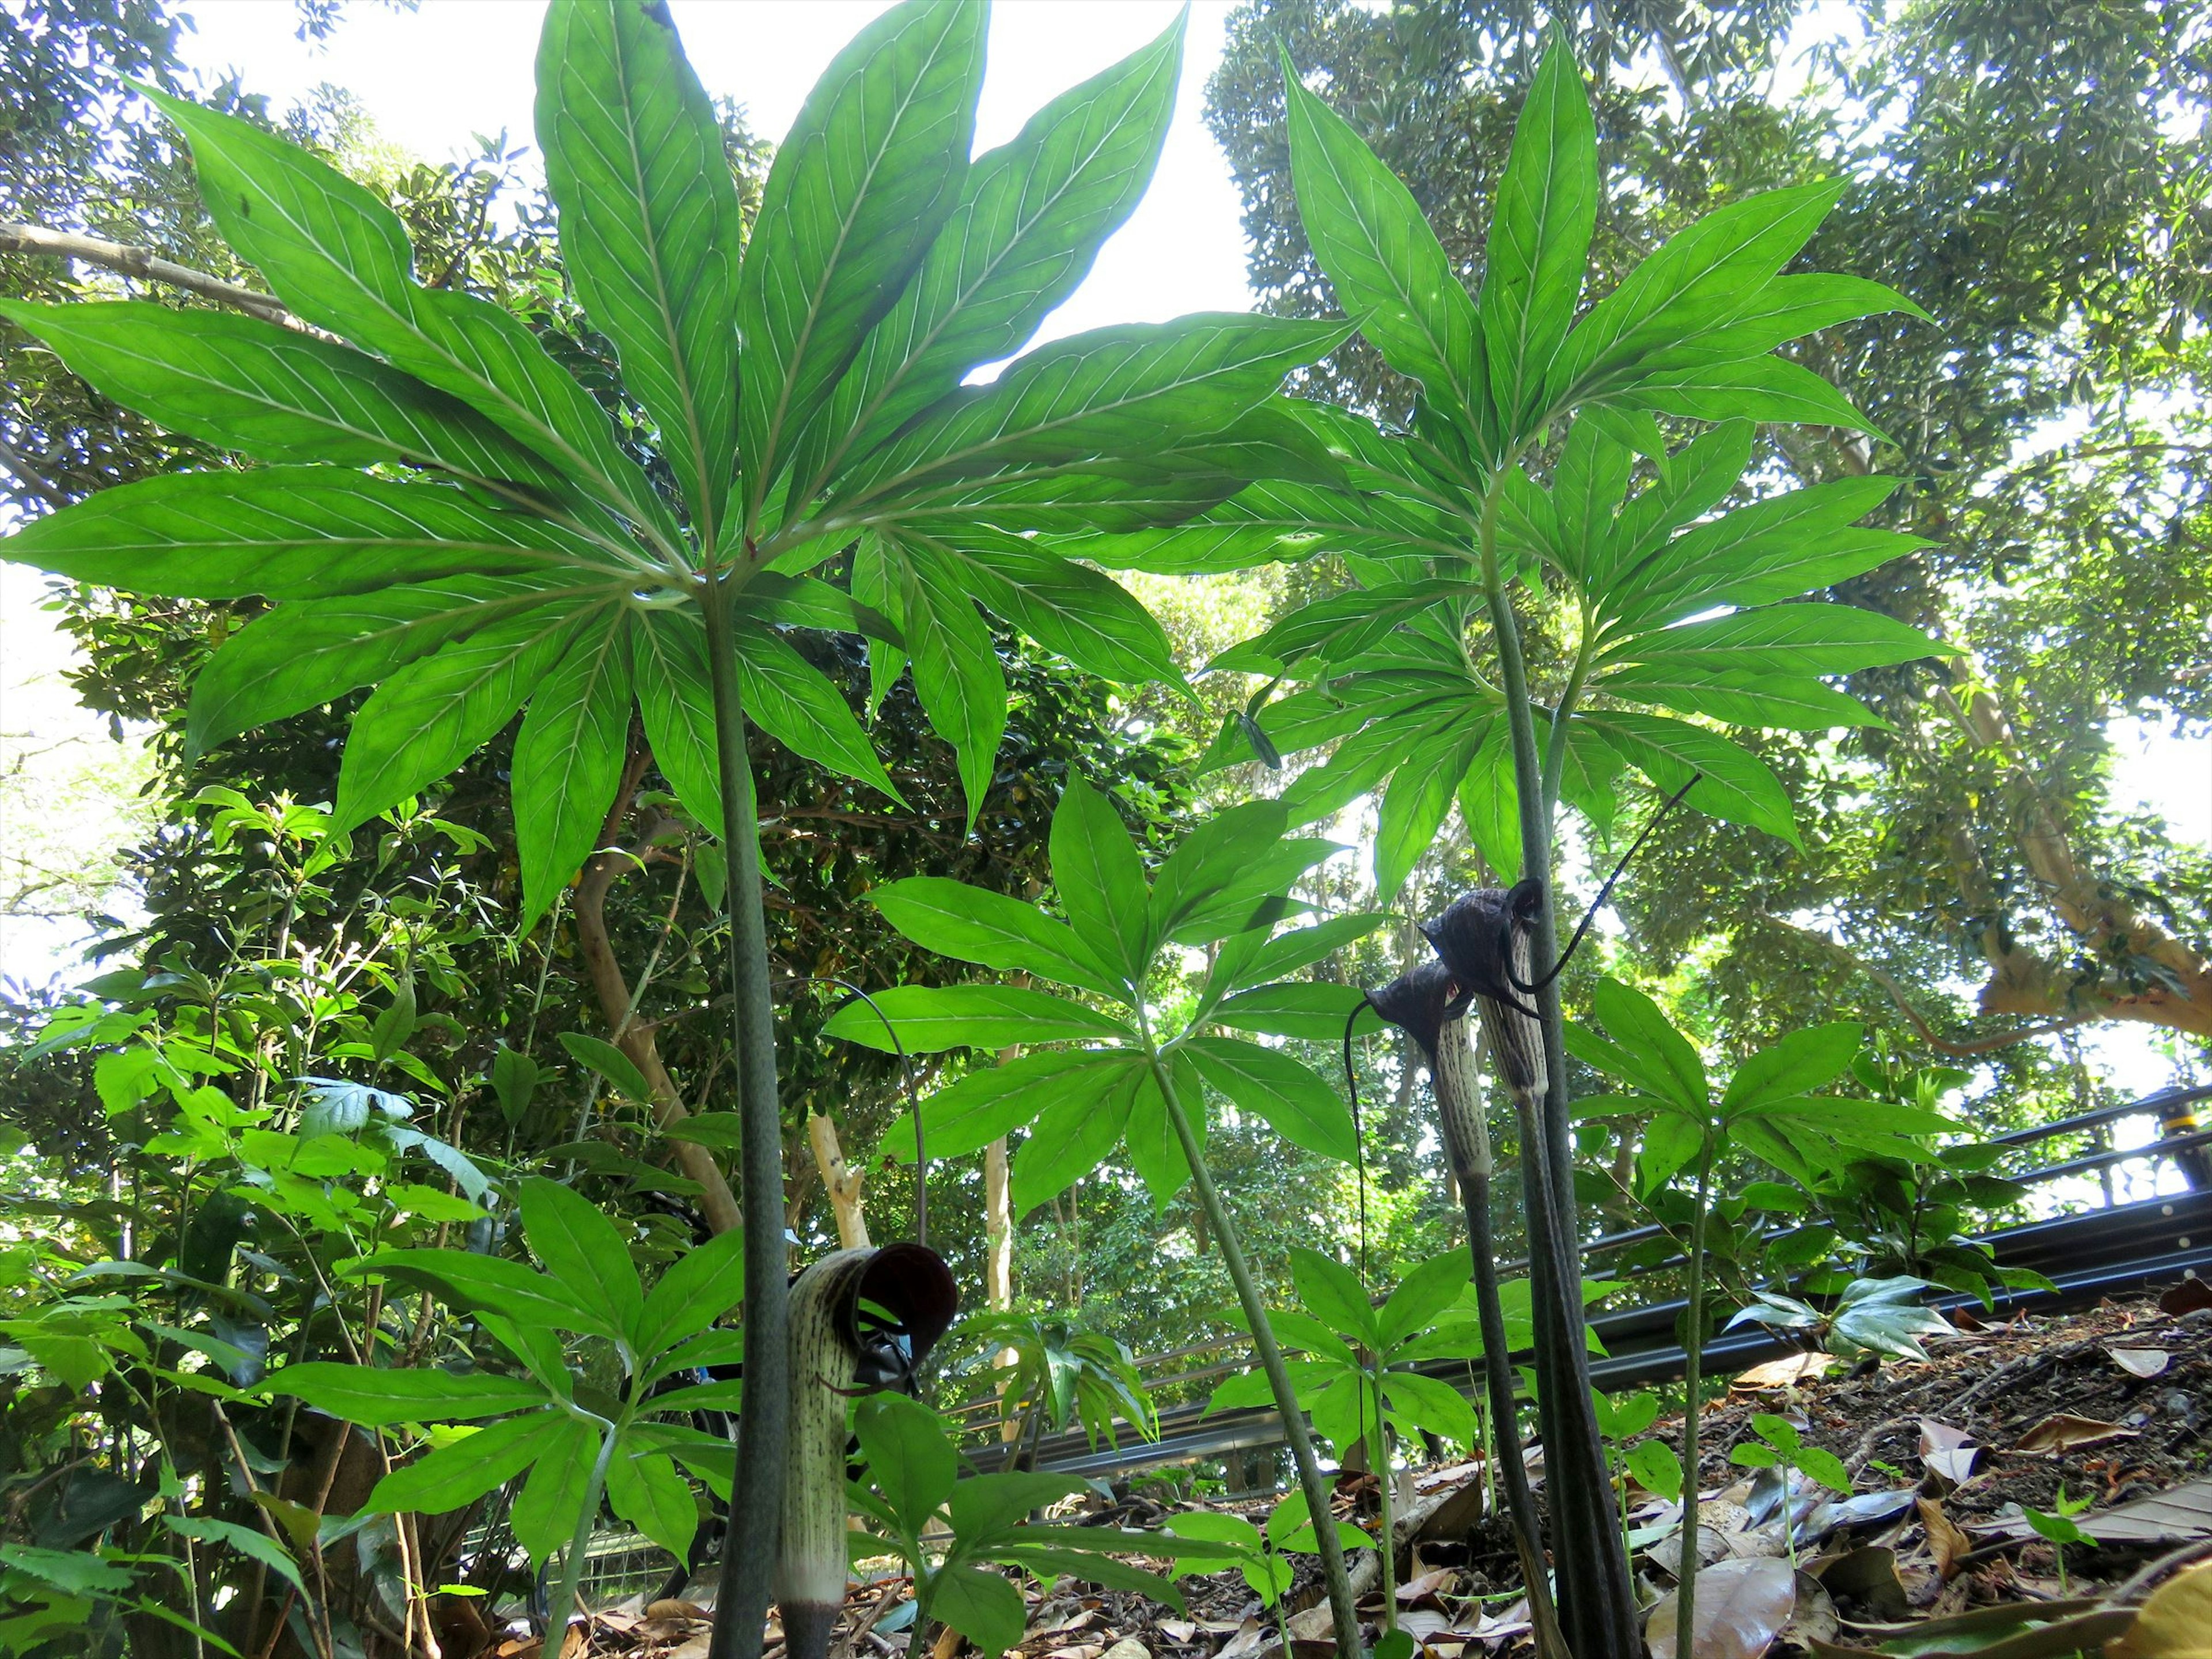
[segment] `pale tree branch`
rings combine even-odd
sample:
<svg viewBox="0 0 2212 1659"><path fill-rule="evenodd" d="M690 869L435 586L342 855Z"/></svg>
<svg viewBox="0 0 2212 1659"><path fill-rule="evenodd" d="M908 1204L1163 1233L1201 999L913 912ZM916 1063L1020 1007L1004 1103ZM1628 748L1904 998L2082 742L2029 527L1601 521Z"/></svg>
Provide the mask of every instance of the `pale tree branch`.
<svg viewBox="0 0 2212 1659"><path fill-rule="evenodd" d="M151 249L21 222L0 222L0 252L19 252L81 261L143 280L160 282L302 333L333 338L301 319L274 296L164 258Z"/></svg>

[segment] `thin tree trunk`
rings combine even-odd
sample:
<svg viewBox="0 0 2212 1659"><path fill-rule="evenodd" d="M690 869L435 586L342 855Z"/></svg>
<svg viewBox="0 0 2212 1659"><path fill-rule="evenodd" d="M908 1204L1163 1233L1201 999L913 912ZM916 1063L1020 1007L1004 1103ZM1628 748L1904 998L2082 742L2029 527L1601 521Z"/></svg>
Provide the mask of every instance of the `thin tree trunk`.
<svg viewBox="0 0 2212 1659"><path fill-rule="evenodd" d="M985 1288L987 1306L995 1311L1009 1311L1012 1304L1012 1272L1013 1233L1010 1193L1010 1161L1007 1138L1002 1135L991 1141L985 1149L984 1168L986 1241ZM1001 1415L1000 1429L1001 1440L1010 1444L1020 1437L1019 1415L1010 1412ZM1009 1369L1019 1361L1016 1349L1002 1349L996 1358L1000 1369ZM997 1389L1003 1403L1006 1393L1005 1383Z"/></svg>
<svg viewBox="0 0 2212 1659"><path fill-rule="evenodd" d="M866 1249L872 1247L863 1207L864 1171L853 1169L846 1163L834 1121L823 1115L810 1113L806 1121L807 1139L824 1189L830 1201L842 1249Z"/></svg>

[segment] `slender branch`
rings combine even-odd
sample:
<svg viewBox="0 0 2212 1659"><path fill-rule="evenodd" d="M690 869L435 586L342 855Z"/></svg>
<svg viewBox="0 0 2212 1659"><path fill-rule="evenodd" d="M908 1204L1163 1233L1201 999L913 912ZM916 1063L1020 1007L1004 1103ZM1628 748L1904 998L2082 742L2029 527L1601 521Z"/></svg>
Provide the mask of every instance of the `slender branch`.
<svg viewBox="0 0 2212 1659"><path fill-rule="evenodd" d="M166 283L302 333L320 335L324 332L305 323L274 296L164 258L149 247L121 244L91 236L20 222L0 222L0 252L17 252L72 259L106 268L129 276Z"/></svg>
<svg viewBox="0 0 2212 1659"><path fill-rule="evenodd" d="M1695 1639L1695 1589L1698 1565L1698 1540L1699 1490L1699 1395L1703 1343L1704 1249L1717 1138L1708 1130L1702 1154L1689 1249L1687 1305L1684 1370L1686 1395L1683 1439L1683 1486L1680 1553L1678 1559L1677 1650L1690 1654Z"/></svg>

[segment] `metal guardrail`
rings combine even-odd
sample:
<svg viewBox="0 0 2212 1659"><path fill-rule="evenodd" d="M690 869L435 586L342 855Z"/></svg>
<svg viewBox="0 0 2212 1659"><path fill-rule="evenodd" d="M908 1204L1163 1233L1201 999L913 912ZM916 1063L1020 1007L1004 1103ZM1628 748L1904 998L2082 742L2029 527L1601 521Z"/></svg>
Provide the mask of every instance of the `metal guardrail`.
<svg viewBox="0 0 2212 1659"><path fill-rule="evenodd" d="M2149 1284L2191 1276L2212 1277L2212 1186L2182 1195L2149 1199L2000 1230L1983 1237L1999 1266L2030 1268L2052 1280L2058 1291L1996 1291L2002 1306L2075 1307ZM1094 1450L1078 1431L1044 1437L1036 1445L1038 1466L1075 1474L1127 1474L1284 1444L1280 1417L1272 1407L1208 1414L1200 1402L1162 1410L1159 1440L1144 1443L1131 1426L1116 1423L1118 1444ZM1669 1301L1597 1316L1590 1322L1608 1352L1591 1358L1592 1381L1607 1389L1633 1387L1679 1376L1685 1357L1674 1333L1683 1303ZM1995 1145L2023 1148L2142 1115L2171 1125L2198 1102L2212 1099L2212 1086L2167 1091L2130 1103L1990 1138ZM2193 1130L2127 1149L2109 1149L2007 1177L2031 1186L2135 1160L2161 1162L2212 1145L2212 1130ZM1250 1338L1240 1332L1219 1340L1141 1358L1139 1371L1234 1350L1237 1358L1149 1379L1152 1387L1212 1379L1245 1368ZM1740 1369L1794 1350L1759 1327L1709 1340L1704 1349L1712 1370ZM1663 1236L1667 1230L1654 1224L1600 1236L1584 1245L1585 1261ZM1419 1368L1472 1394L1474 1379L1461 1362L1439 1362ZM983 1470L1004 1465L1009 1449L991 1441L969 1449L970 1462ZM969 1414L995 1413L999 1402L987 1396L957 1409ZM1952 1295L1933 1299L1939 1309L1961 1307L1975 1298ZM1680 1255L1630 1277L1681 1265Z"/></svg>

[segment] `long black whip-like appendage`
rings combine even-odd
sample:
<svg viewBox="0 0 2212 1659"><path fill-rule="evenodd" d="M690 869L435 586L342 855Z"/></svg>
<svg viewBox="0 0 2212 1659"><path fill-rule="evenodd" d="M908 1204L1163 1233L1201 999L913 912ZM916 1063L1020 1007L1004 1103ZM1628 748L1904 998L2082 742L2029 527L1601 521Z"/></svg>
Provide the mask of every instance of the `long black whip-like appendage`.
<svg viewBox="0 0 2212 1659"><path fill-rule="evenodd" d="M1703 772L1695 772L1686 782L1663 803L1617 864L1583 917L1576 931L1559 958L1546 974L1533 982L1523 981L1507 967L1507 977L1516 989L1532 994L1551 983L1566 968L1593 922L1597 911L1603 908L1621 876L1668 813L1686 797L1690 789L1702 780ZM1521 1010L1535 1018L1533 1010Z"/></svg>

